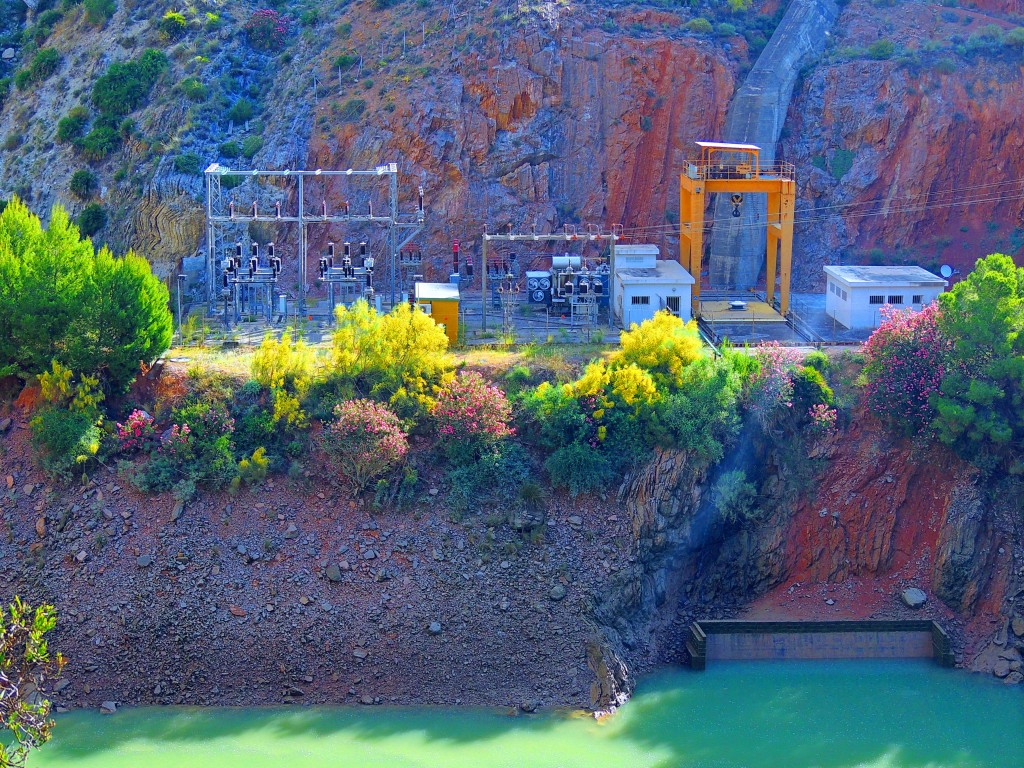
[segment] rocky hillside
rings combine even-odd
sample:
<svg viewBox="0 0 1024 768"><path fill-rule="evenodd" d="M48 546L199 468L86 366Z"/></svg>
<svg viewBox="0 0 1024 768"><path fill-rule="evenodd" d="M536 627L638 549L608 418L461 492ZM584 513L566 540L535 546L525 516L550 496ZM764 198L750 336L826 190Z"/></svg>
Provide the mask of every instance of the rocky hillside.
<svg viewBox="0 0 1024 768"><path fill-rule="evenodd" d="M784 10L773 0L739 14L716 2L690 8L653 4L549 2L512 6L482 2L307 2L276 5L287 13L279 39L249 32L258 3L197 2L185 7L120 0L110 18L94 18L93 5L42 0L29 14L22 0L4 0L0 14L5 50L0 77L10 77L0 117L0 193L23 195L40 213L59 200L78 212L90 203L101 205L108 219L96 236L147 253L163 273L202 244L203 170L211 161L234 167L366 167L397 161L406 197L421 183L427 190L428 230L422 241L438 268L452 236L474 248L484 227L558 228L567 223L622 224L631 236L676 249L677 174L694 141L720 135L731 96ZM1019 253L1024 241L1024 199L1012 183L1022 175L1021 135L1012 128L1024 105L1016 3L985 2L968 9L916 2L876 3L854 0L844 8L823 59L804 72L786 120L779 154L797 164L801 186L798 281L813 286L824 263L839 259L964 264L995 248ZM97 107L94 85L113 63L138 59L148 47L166 52L169 61L150 90L114 123ZM81 105L87 115L79 136L59 122ZM72 174L85 169L93 174L94 188L71 187ZM347 190L333 187L314 192L315 199L346 200ZM94 135L105 124L116 137Z"/></svg>

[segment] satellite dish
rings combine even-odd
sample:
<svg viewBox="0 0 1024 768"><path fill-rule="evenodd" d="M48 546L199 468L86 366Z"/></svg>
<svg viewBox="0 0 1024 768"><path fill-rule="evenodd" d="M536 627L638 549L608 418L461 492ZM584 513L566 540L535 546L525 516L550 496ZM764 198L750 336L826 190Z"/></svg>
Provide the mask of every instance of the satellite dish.
<svg viewBox="0 0 1024 768"><path fill-rule="evenodd" d="M953 273L953 269L948 265L943 264L940 268L940 274L942 277L947 279L951 277Z"/></svg>

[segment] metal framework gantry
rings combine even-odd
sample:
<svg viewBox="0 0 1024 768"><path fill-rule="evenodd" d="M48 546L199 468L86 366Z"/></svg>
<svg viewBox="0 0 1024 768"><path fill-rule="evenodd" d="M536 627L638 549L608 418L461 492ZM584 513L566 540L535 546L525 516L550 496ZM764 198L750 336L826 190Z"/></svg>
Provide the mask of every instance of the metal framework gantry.
<svg viewBox="0 0 1024 768"><path fill-rule="evenodd" d="M534 233L527 234L510 232L503 234L490 234L484 232L482 250L482 289L483 293L482 308L482 330L487 330L487 305L489 298L487 294L487 284L488 242L580 242L608 240L610 245L609 262L610 271L609 288L609 326L613 325L614 305L615 244L622 236L620 225L614 225L612 233L604 233L589 226L587 232L577 232L573 225L565 225L563 233L538 234Z"/></svg>
<svg viewBox="0 0 1024 768"><path fill-rule="evenodd" d="M391 304L395 304L398 252L423 229L425 221L422 185L418 191L418 205L414 215L400 216L398 209L398 166L394 163L380 165L372 170L294 170L290 169L274 170L265 169L243 170L232 169L213 163L205 171L207 202L207 279L209 307L212 313L217 297L218 254L226 247L224 232L225 226L250 222L298 223L299 287L299 309L303 314L306 308L308 255L307 228L311 225L350 224L378 224L387 227L387 259L390 276ZM305 201L305 180L309 177L379 177L388 183L387 210L382 214L374 214L371 205L366 213L353 213L347 203L340 214L328 213L326 201L316 212L307 211ZM222 179L226 177L274 178L288 180L295 178L297 189L297 212L282 214L280 203L272 210L261 216L257 201L242 210L236 210L232 201L225 201Z"/></svg>
<svg viewBox="0 0 1024 768"><path fill-rule="evenodd" d="M766 298L769 305L774 301L777 261L780 281L780 313L785 316L789 311L795 202L796 194L795 166L782 162L765 165L760 164L760 147L750 144L735 144L697 141L701 151L700 159L687 165L686 172L680 175L680 262L695 278L692 296L694 317L700 313L701 272L705 226L706 194L733 193L733 204L741 205L743 193L767 193L767 241Z"/></svg>

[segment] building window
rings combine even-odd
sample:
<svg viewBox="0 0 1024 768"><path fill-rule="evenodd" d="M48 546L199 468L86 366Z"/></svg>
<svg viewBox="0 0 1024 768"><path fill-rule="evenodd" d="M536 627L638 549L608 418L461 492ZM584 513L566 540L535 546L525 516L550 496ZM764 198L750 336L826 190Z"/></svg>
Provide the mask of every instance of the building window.
<svg viewBox="0 0 1024 768"><path fill-rule="evenodd" d="M635 295L631 297L631 306L646 306L650 304L650 296L639 296Z"/></svg>
<svg viewBox="0 0 1024 768"><path fill-rule="evenodd" d="M674 315L679 316L680 310L680 296L668 296L666 299L666 308Z"/></svg>
<svg viewBox="0 0 1024 768"><path fill-rule="evenodd" d="M922 304L923 302L923 295L913 295L912 298L912 303L915 304Z"/></svg>
<svg viewBox="0 0 1024 768"><path fill-rule="evenodd" d="M870 295L869 298L869 305L881 305L885 303L885 295Z"/></svg>
<svg viewBox="0 0 1024 768"><path fill-rule="evenodd" d="M837 292L835 283L829 282L829 291L834 294L838 293Z"/></svg>
<svg viewBox="0 0 1024 768"><path fill-rule="evenodd" d="M845 289L841 291L841 297L843 301L846 301L848 297L847 291Z"/></svg>
<svg viewBox="0 0 1024 768"><path fill-rule="evenodd" d="M904 295L888 295L888 303L891 305L902 305L904 302Z"/></svg>

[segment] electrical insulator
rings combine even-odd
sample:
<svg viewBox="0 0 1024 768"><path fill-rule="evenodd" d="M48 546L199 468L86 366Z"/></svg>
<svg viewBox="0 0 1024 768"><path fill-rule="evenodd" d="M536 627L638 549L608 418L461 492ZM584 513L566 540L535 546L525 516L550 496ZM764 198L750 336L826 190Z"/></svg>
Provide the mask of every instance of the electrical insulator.
<svg viewBox="0 0 1024 768"><path fill-rule="evenodd" d="M474 273L473 262L471 258L467 257L465 260L466 273L468 277L472 278Z"/></svg>
<svg viewBox="0 0 1024 768"><path fill-rule="evenodd" d="M328 217L327 206L326 200L324 200L322 204L322 215L325 219Z"/></svg>
<svg viewBox="0 0 1024 768"><path fill-rule="evenodd" d="M251 256L258 259L259 253L259 245L254 241L251 245Z"/></svg>
<svg viewBox="0 0 1024 768"><path fill-rule="evenodd" d="M281 217L281 203L282 202L278 201L275 204L276 212L276 216L279 220Z"/></svg>
<svg viewBox="0 0 1024 768"><path fill-rule="evenodd" d="M224 272L222 279L223 288L225 288L225 289L229 287L229 276L228 272Z"/></svg>
<svg viewBox="0 0 1024 768"><path fill-rule="evenodd" d="M324 279L327 266L327 262L326 258L320 258L318 264L319 278Z"/></svg>
<svg viewBox="0 0 1024 768"><path fill-rule="evenodd" d="M274 243L267 243L266 249L267 247L267 253L268 259L274 259L275 255Z"/></svg>
<svg viewBox="0 0 1024 768"><path fill-rule="evenodd" d="M250 259L248 273L250 278L254 278L253 277L258 267L258 259L254 257Z"/></svg>
<svg viewBox="0 0 1024 768"><path fill-rule="evenodd" d="M333 259L335 252L335 242L328 242L327 249L328 257Z"/></svg>
<svg viewBox="0 0 1024 768"><path fill-rule="evenodd" d="M254 218L258 218L258 214L257 201L254 201L252 205L252 209L253 215Z"/></svg>
<svg viewBox="0 0 1024 768"><path fill-rule="evenodd" d="M234 203L232 200L229 204L229 217L233 219L235 216Z"/></svg>
<svg viewBox="0 0 1024 768"><path fill-rule="evenodd" d="M240 242L236 242L236 256L240 259L242 255L243 250L242 243Z"/></svg>
<svg viewBox="0 0 1024 768"><path fill-rule="evenodd" d="M351 242L344 242L343 247L343 253L345 257L351 257Z"/></svg>
<svg viewBox="0 0 1024 768"><path fill-rule="evenodd" d="M360 242L360 256L365 259L367 255L367 242Z"/></svg>

